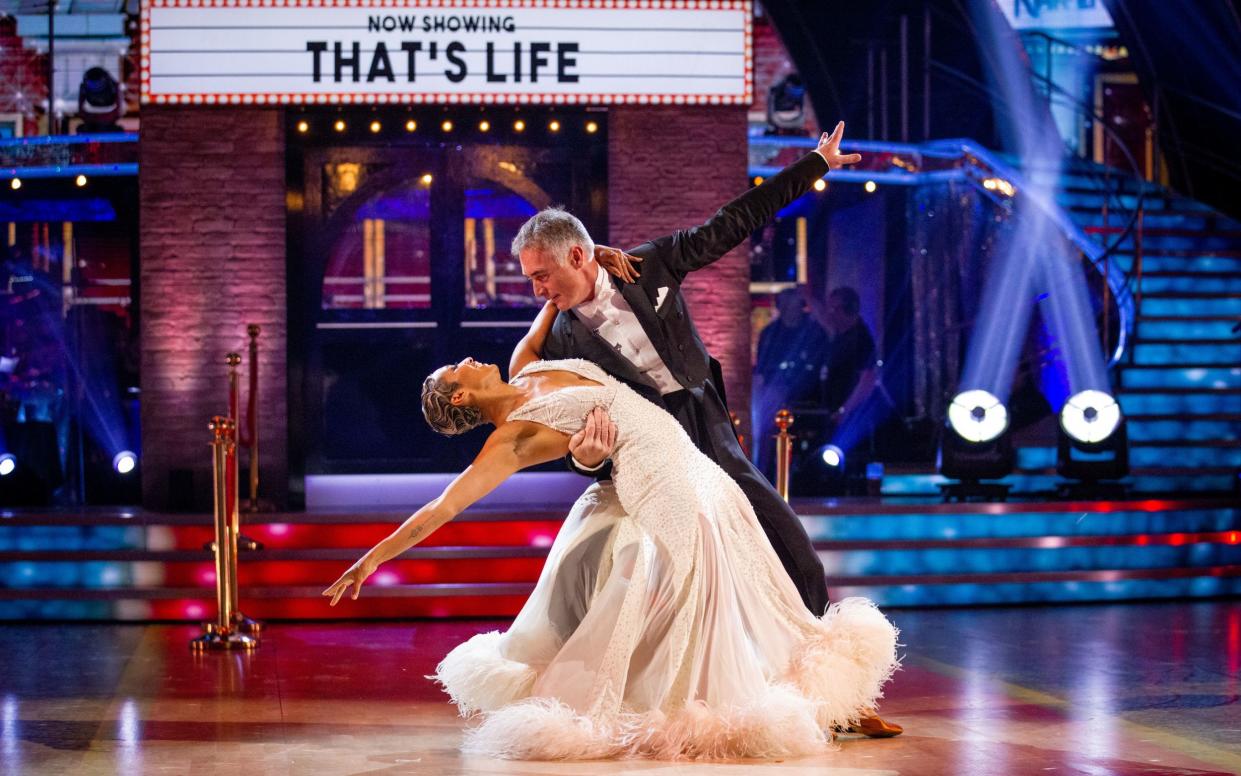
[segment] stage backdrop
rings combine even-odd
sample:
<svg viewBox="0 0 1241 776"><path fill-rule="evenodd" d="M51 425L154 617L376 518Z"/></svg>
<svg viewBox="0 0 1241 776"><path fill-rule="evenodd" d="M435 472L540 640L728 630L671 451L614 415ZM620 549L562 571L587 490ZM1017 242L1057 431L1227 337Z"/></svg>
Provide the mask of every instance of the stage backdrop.
<svg viewBox="0 0 1241 776"><path fill-rule="evenodd" d="M189 104L488 103L680 104L747 105L751 100L751 4L746 0L691 0L677 3L643 0L466 0L457 2L370 0L153 0L142 5L142 94L147 102Z"/></svg>

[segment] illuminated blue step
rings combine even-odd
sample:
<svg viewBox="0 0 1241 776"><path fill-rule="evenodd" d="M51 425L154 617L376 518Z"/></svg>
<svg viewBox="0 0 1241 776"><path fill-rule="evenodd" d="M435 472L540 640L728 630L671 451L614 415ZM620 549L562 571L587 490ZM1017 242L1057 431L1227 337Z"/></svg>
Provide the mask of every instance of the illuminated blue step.
<svg viewBox="0 0 1241 776"><path fill-rule="evenodd" d="M0 602L0 620L11 621L50 620L72 621L81 620L110 620L117 619L114 602L108 601L53 600L13 600Z"/></svg>
<svg viewBox="0 0 1241 776"><path fill-rule="evenodd" d="M1230 492L1234 486L1234 475L1217 473L1176 473L1167 474L1132 476L1123 480L1134 493L1149 494L1180 493L1211 493ZM882 492L884 496L924 496L935 497L940 495L939 485L952 482L937 474L915 474L889 475L883 479ZM1052 475L1039 475L1017 474L996 481L1011 486L1014 494L1041 494L1052 493L1066 480Z"/></svg>
<svg viewBox="0 0 1241 776"><path fill-rule="evenodd" d="M1176 546L1162 544L1101 546L989 548L957 547L903 549L845 550L820 549L819 554L829 575L869 576L874 575L930 575L972 573L1009 573L1086 570L1099 568L1118 569L1142 569L1241 563L1241 546L1211 543L1188 543ZM161 585L142 582L139 564L113 561L89 561L85 562L34 562L0 563L0 587L11 590L32 589L97 590L124 587L150 589ZM1072 535L1099 534L1102 524L1082 518L1078 523L1090 525L1095 529L1092 533L1079 532ZM1024 516L1006 515L1003 520L1025 525ZM1172 532L1184 532L1184 520L1171 525ZM1062 534L1040 533L1016 536L1040 535L1057 536ZM1148 529L1129 533L1154 533ZM1077 520L1081 515L1067 515Z"/></svg>
<svg viewBox="0 0 1241 776"><path fill-rule="evenodd" d="M1241 366L1228 367L1212 367L1172 368L1136 365L1125 368L1122 377L1123 388L1232 388L1241 387Z"/></svg>
<svg viewBox="0 0 1241 776"><path fill-rule="evenodd" d="M1164 251L1199 251L1203 253L1236 250L1241 248L1241 235L1231 232L1205 232L1178 234L1167 234L1152 230L1145 230L1142 236L1141 244L1144 252L1157 253ZM1136 246L1134 235L1130 234L1117 246L1131 250ZM1107 242L1111 244L1113 236Z"/></svg>
<svg viewBox="0 0 1241 776"><path fill-rule="evenodd" d="M1143 274L1150 272L1205 272L1232 273L1241 272L1241 255L1176 255L1154 254L1144 251L1142 266ZM1117 265L1127 270L1132 270L1134 257L1132 252L1118 251L1111 255Z"/></svg>
<svg viewBox="0 0 1241 776"><path fill-rule="evenodd" d="M90 589L123 586L133 584L140 564L111 561L45 562L24 562L0 563L0 588L22 588L45 587L73 589Z"/></svg>
<svg viewBox="0 0 1241 776"><path fill-rule="evenodd" d="M984 511L939 512L929 508L926 512L886 514L823 514L801 503L795 504L812 541L897 541L954 540L1040 536L1092 536L1222 532L1240 528L1238 510L1224 507L1188 510L1162 511L1140 508L1147 502L1136 502L1134 507L1126 509L1123 502L1113 502L1117 511L1037 511L994 514Z"/></svg>
<svg viewBox="0 0 1241 776"><path fill-rule="evenodd" d="M1192 273L1153 276L1145 274L1145 267L1141 285L1142 293L1203 292L1241 293L1241 272L1218 275L1199 276Z"/></svg>
<svg viewBox="0 0 1241 776"><path fill-rule="evenodd" d="M920 473L918 474L904 474L886 475L882 481L881 492L884 496L939 496L941 492L939 486L954 482L936 473ZM1050 492L1054 489L1058 480L1054 477L1043 475L1011 475L998 481L1011 486L1014 492L1029 493Z"/></svg>
<svg viewBox="0 0 1241 776"><path fill-rule="evenodd" d="M1129 448L1130 465L1134 468L1182 468L1202 466L1213 467L1231 467L1241 465L1241 445L1235 448L1214 446L1206 443L1212 440L1199 440L1204 443L1199 446L1193 445L1193 439L1184 440L1187 446L1157 444L1161 441L1181 442L1182 440L1157 440L1143 444L1131 438ZM1031 475L1038 472L1055 468L1057 464L1057 448L1050 446L1040 447L1020 447L1016 452L1016 470Z"/></svg>
<svg viewBox="0 0 1241 776"><path fill-rule="evenodd" d="M1207 212L1190 213L1179 209L1170 209L1157 208L1146 210L1143 219L1143 229L1197 230L1206 231L1216 228L1217 218L1213 213ZM1075 195L1073 204L1069 205L1070 213L1074 221L1086 227L1099 227L1104 226L1100 205L1103 198L1095 197L1100 204L1092 205L1083 201L1081 195ZM1114 228L1120 228L1127 224L1132 213L1125 210L1118 210L1114 202L1109 202L1111 211L1105 225ZM1099 234L1100 241L1110 244L1115 238L1115 234ZM1063 208L1065 204L1062 199L1058 198Z"/></svg>
<svg viewBox="0 0 1241 776"><path fill-rule="evenodd" d="M1235 596L1241 594L1241 577L1217 577L1205 571L1202 576L1183 579L1122 579L1111 581L1074 581L1035 583L920 585L873 587L862 586L843 588L836 586L832 588L833 596L863 596L884 607L902 607L988 605L1025 603L1065 603L1091 601L1120 601L1136 599L1173 599Z"/></svg>
<svg viewBox="0 0 1241 776"><path fill-rule="evenodd" d="M1150 184L1146 184L1126 174L1119 174L1115 171L1106 172L1102 167L1085 170L1069 167L1056 170L1028 170L1026 174L1032 181L1050 183L1058 186L1066 193L1071 191L1110 192L1114 196L1122 194L1136 194L1145 184L1148 200L1166 198L1162 189ZM1016 167L1021 164L1021 160L1011 160ZM1135 203L1129 207L1137 207Z"/></svg>
<svg viewBox="0 0 1241 776"><path fill-rule="evenodd" d="M1230 439L1235 440L1241 437L1241 423L1226 420L1212 421L1203 420L1195 421L1186 419L1144 420L1130 418L1127 423L1129 441L1154 441L1200 439Z"/></svg>
<svg viewBox="0 0 1241 776"><path fill-rule="evenodd" d="M1127 185L1119 187L1112 185L1107 192L1099 183L1090 184L1083 181L1070 182L1056 192L1055 199L1062 207L1072 208L1072 217L1080 223L1091 224L1102 223L1102 208L1106 204L1109 211L1109 223L1114 226L1123 223L1122 218L1126 218L1140 205L1136 186ZM1177 213L1213 218L1217 223L1232 224L1229 220L1222 217L1208 206L1193 200L1170 197L1148 190L1146 196L1140 202L1145 213Z"/></svg>
<svg viewBox="0 0 1241 776"><path fill-rule="evenodd" d="M1184 468L1199 467L1222 468L1241 468L1241 447L1192 447L1170 446L1172 447L1138 445L1131 442L1129 451L1130 463L1133 468L1150 468L1167 467Z"/></svg>
<svg viewBox="0 0 1241 776"><path fill-rule="evenodd" d="M1173 343L1154 343L1138 342L1133 346L1134 360L1136 364L1159 364L1186 363L1230 365L1241 364L1241 339L1233 342L1196 343L1192 341Z"/></svg>
<svg viewBox="0 0 1241 776"><path fill-rule="evenodd" d="M118 550L146 548L146 528L140 525L122 526L87 525L49 526L30 525L18 526L6 525L4 520L0 518L0 551L32 551L53 548L66 551L79 550Z"/></svg>
<svg viewBox="0 0 1241 776"><path fill-rule="evenodd" d="M1105 202L1111 213L1111 222L1116 224L1119 215L1125 215L1138 207L1138 196L1132 193L1124 193L1108 196L1102 190L1079 188L1059 190L1055 197L1056 202L1063 208L1071 210L1072 217L1076 222L1093 224L1101 221L1101 211ZM1166 210L1170 207L1168 203L1148 197L1143 204L1143 209L1147 212ZM1207 214L1212 214L1208 207L1202 206L1197 212Z"/></svg>
<svg viewBox="0 0 1241 776"><path fill-rule="evenodd" d="M1049 447L1019 447L1016 452L1016 468L1020 470L1038 470L1056 467L1057 458L1057 448Z"/></svg>
<svg viewBox="0 0 1241 776"><path fill-rule="evenodd" d="M1198 339L1220 340L1235 337L1231 330L1236 322L1230 320L1206 321L1184 320L1145 320L1139 318L1137 326L1138 339L1175 339L1187 341Z"/></svg>
<svg viewBox="0 0 1241 776"><path fill-rule="evenodd" d="M1189 298L1167 298L1160 296L1144 295L1142 306L1142 316L1158 317L1165 316L1234 316L1241 317L1241 297Z"/></svg>
<svg viewBox="0 0 1241 776"><path fill-rule="evenodd" d="M1129 393L1121 391L1118 400L1124 413L1128 415L1159 414L1180 414L1193 415L1241 412L1241 394L1235 393Z"/></svg>

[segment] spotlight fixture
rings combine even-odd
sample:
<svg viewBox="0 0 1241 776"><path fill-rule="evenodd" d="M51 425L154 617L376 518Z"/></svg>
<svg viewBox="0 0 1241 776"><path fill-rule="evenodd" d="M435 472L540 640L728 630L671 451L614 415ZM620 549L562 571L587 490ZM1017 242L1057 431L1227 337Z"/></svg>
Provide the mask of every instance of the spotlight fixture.
<svg viewBox="0 0 1241 776"><path fill-rule="evenodd" d="M478 128L480 132L488 132L491 127L490 122L486 120L483 120L479 122Z"/></svg>
<svg viewBox="0 0 1241 776"><path fill-rule="evenodd" d="M346 124L344 120L337 119L334 123L333 128L338 132L344 132L346 128Z"/></svg>
<svg viewBox="0 0 1241 776"><path fill-rule="evenodd" d="M369 127L371 132L376 134L380 132L382 128L382 126L380 122L376 120L371 122Z"/></svg>
<svg viewBox="0 0 1241 776"><path fill-rule="evenodd" d="M523 132L526 127L524 120L518 119L513 123L513 129L517 132Z"/></svg>
<svg viewBox="0 0 1241 776"><path fill-rule="evenodd" d="M1006 500L1010 486L1002 483L983 483L979 481L1000 479L1011 473L1015 464L1015 453L1012 443L1007 409L997 397L985 390L975 389L959 393L948 407L948 422L940 441L937 465L940 475L959 482L940 485L946 501Z"/></svg>
<svg viewBox="0 0 1241 776"><path fill-rule="evenodd" d="M876 182L872 180L869 180L864 183L864 190L868 193L873 193L877 190L877 186Z"/></svg>
<svg viewBox="0 0 1241 776"><path fill-rule="evenodd" d="M433 177L431 173L426 173L422 175L420 180L423 185L428 186L432 183Z"/></svg>
<svg viewBox="0 0 1241 776"><path fill-rule="evenodd" d="M1008 427L1009 421L1007 409L999 399L985 390L973 389L958 394L953 400L948 409L948 418L951 428L966 441L974 443L990 442L1000 436Z"/></svg>
<svg viewBox="0 0 1241 776"><path fill-rule="evenodd" d="M297 122L296 128L299 133L304 134L309 131L309 124L306 120L302 120Z"/></svg>
<svg viewBox="0 0 1241 776"><path fill-rule="evenodd" d="M80 188L86 186L88 182L87 177L83 174L78 174L75 179L75 185Z"/></svg>
<svg viewBox="0 0 1241 776"><path fill-rule="evenodd" d="M14 178L11 180L10 185L11 189L15 190L19 190L22 186L22 182L20 178Z"/></svg>
<svg viewBox="0 0 1241 776"><path fill-rule="evenodd" d="M559 131L561 127L561 123L557 120L551 120L548 125L548 130L554 133Z"/></svg>
<svg viewBox="0 0 1241 776"><path fill-rule="evenodd" d="M1061 410L1057 450L1057 473L1071 482L1059 485L1058 493L1064 497L1099 498L1119 498L1125 495L1126 487L1117 481L1129 475L1127 428L1119 406L1113 397L1103 391L1085 390L1070 397Z"/></svg>
<svg viewBox="0 0 1241 776"><path fill-rule="evenodd" d="M764 180L763 176L755 176L752 181L754 186L758 186L762 184Z"/></svg>
<svg viewBox="0 0 1241 776"><path fill-rule="evenodd" d="M821 178L814 180L813 187L816 192L822 192L826 190L827 184L825 180Z"/></svg>
<svg viewBox="0 0 1241 776"><path fill-rule="evenodd" d="M1060 427L1072 440L1085 444L1097 444L1105 440L1114 432L1121 422L1121 411L1119 405L1114 398L1105 392L1094 390L1084 390L1069 398L1060 411Z"/></svg>
<svg viewBox="0 0 1241 776"><path fill-rule="evenodd" d="M829 444L820 449L820 457L823 463L830 468L843 468L845 457L844 452L838 446Z"/></svg>
<svg viewBox="0 0 1241 776"><path fill-rule="evenodd" d="M405 128L407 132L412 132L416 131L417 127L417 123L414 119L409 119L405 124Z"/></svg>
<svg viewBox="0 0 1241 776"><path fill-rule="evenodd" d="M1010 486L1002 483L983 483L979 481L1001 479L1011 473L1015 464L1015 454L1010 434L1006 432L986 442L972 442L963 437L952 428L944 428L938 453L937 468L942 476L959 482L940 485L946 500L996 499L1005 500Z"/></svg>
<svg viewBox="0 0 1241 776"><path fill-rule="evenodd" d="M586 122L585 129L588 134L595 134L598 130L598 125L594 120Z"/></svg>
<svg viewBox="0 0 1241 776"><path fill-rule="evenodd" d="M116 472L122 475L128 474L136 468L137 458L133 452L125 450L118 453L113 459L113 467Z"/></svg>
<svg viewBox="0 0 1241 776"><path fill-rule="evenodd" d="M781 134L797 132L804 132L805 114L805 86L800 76L796 73L790 73L771 86L768 92L766 109L767 127L766 134Z"/></svg>
<svg viewBox="0 0 1241 776"><path fill-rule="evenodd" d="M17 459L12 453L6 453L0 456L0 476L7 476L15 472Z"/></svg>
<svg viewBox="0 0 1241 776"><path fill-rule="evenodd" d="M453 122L450 120L444 120L441 125L442 132L450 132L453 130L454 126Z"/></svg>

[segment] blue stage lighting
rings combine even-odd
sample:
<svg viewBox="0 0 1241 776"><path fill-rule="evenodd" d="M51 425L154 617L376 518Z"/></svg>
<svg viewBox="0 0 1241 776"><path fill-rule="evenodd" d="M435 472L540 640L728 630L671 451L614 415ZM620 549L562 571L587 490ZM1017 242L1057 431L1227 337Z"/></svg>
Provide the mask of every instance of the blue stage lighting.
<svg viewBox="0 0 1241 776"><path fill-rule="evenodd" d="M827 445L820 449L820 455L821 459L825 465L831 468L843 468L845 459L844 452L838 447L834 445Z"/></svg>
<svg viewBox="0 0 1241 776"><path fill-rule="evenodd" d="M10 453L6 453L0 456L0 476L7 476L13 473L16 468L16 457Z"/></svg>
<svg viewBox="0 0 1241 776"><path fill-rule="evenodd" d="M126 450L117 454L113 459L113 467L115 471L122 475L128 474L136 468L137 458L133 452Z"/></svg>
<svg viewBox="0 0 1241 776"><path fill-rule="evenodd" d="M1060 411L1060 424L1065 433L1078 442L1089 444L1096 444L1108 438L1117 428L1121 420L1121 411L1119 405L1113 397L1103 391L1085 390L1071 396Z"/></svg>
<svg viewBox="0 0 1241 776"><path fill-rule="evenodd" d="M966 441L977 443L986 442L996 439L1007 429L1009 422L1008 412L1005 406L996 396L985 390L974 389L962 392L954 398L948 409L948 420L953 430Z"/></svg>

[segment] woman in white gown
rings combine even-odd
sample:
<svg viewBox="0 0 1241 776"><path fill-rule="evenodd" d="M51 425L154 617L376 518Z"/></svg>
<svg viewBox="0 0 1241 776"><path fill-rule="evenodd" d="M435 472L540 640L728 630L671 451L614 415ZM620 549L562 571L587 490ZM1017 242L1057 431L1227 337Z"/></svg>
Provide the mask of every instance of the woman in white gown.
<svg viewBox="0 0 1241 776"><path fill-rule="evenodd" d="M555 540L535 590L508 631L480 634L452 650L434 674L463 714L480 718L466 734L466 751L517 759L585 759L615 757L767 758L813 754L829 748L833 730L869 713L897 664L895 628L866 599L852 598L833 604L821 619L808 612L763 532L744 493L723 470L699 452L675 419L587 360L534 361L506 384L495 367L468 360L436 371L423 386L424 413L437 431L456 434L487 421L497 426L477 458L445 491L369 552L325 592L334 604L349 590L356 599L363 582L379 564L402 553L523 467L564 457L569 439L597 406L606 409L616 427L611 484L593 484L575 504Z"/></svg>

